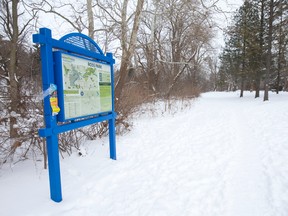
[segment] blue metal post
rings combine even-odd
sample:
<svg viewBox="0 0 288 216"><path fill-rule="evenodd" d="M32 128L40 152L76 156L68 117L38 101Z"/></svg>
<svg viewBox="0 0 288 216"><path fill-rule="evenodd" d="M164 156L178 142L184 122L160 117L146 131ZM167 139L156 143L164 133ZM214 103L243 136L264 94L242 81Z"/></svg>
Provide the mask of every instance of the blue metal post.
<svg viewBox="0 0 288 216"><path fill-rule="evenodd" d="M116 115L114 103L114 74L113 65L115 61L113 58L113 57L112 53L107 53L106 56L112 60L110 64L111 68L111 82L112 104L112 108L113 118L109 120L109 136L110 154L110 158L114 160L116 160L116 122Z"/></svg>
<svg viewBox="0 0 288 216"><path fill-rule="evenodd" d="M115 117L113 117L113 118L109 120L109 137L110 153L110 158L114 160L116 160L116 139L115 122Z"/></svg>
<svg viewBox="0 0 288 216"><path fill-rule="evenodd" d="M53 201L58 202L62 201L61 183L60 172L59 154L58 143L58 135L52 132L51 135L46 137L46 141L48 158L49 179L50 185L50 196ZM52 37L51 30L46 28L40 28L40 34L32 38L36 44L37 42L41 44L40 50L41 54L42 64L42 77L43 91L47 90L50 86L51 83L55 83L54 76L54 71L52 47ZM44 117L46 126L46 130L52 130L57 127L56 116L52 116L52 113L49 96L44 98Z"/></svg>

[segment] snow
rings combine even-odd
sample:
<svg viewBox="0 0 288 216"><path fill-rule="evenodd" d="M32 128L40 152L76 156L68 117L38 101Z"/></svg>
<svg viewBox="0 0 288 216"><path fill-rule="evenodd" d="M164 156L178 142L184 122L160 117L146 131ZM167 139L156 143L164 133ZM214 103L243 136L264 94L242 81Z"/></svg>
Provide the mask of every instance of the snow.
<svg viewBox="0 0 288 216"><path fill-rule="evenodd" d="M0 215L7 216L53 216L57 215L66 216L145 216L180 216L286 216L288 211L288 165L287 161L288 151L287 133L288 129L288 94L283 92L278 95L270 92L270 100L264 103L262 98L254 99L254 93L245 92L244 98L239 98L239 92L228 93L213 92L203 94L184 109L180 109L180 105L177 113L170 114L164 111L163 103L157 103L157 115L147 111L141 113L134 120L134 128L130 133L117 137L117 161L109 160L109 147L107 138L93 141L87 141L80 150L86 157L80 157L77 151L72 156L61 159L61 170L63 201L57 204L49 199L48 171L43 169L43 162L29 160L9 166L4 166L0 171Z"/></svg>

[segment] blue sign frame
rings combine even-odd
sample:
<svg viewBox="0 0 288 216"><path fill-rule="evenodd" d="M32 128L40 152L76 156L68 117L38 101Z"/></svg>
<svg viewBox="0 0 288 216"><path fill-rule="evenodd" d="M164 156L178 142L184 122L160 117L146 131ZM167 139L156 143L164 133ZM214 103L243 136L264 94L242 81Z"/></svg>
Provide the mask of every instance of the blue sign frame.
<svg viewBox="0 0 288 216"><path fill-rule="evenodd" d="M116 113L114 110L114 80L113 65L115 62L111 53L107 53L105 57L103 52L93 40L87 36L79 33L73 33L65 35L59 40L53 39L51 30L47 28L41 28L38 34L33 34L33 42L40 45L41 62L42 70L42 81L43 91L46 92L52 84L57 86L56 72L55 67L57 67L53 53L55 49L67 53L107 64L111 66L112 111L110 112L88 116L84 118L75 119L64 124L58 124L57 115L54 115L51 108L50 99L51 95L44 97L44 112L45 128L39 129L39 136L46 138L48 161L48 165L50 189L50 196L53 201L58 202L62 202L61 176L60 173L59 150L58 139L58 134L82 127L97 123L104 121L108 121L109 125L109 136L110 158L116 161L116 133L115 129Z"/></svg>

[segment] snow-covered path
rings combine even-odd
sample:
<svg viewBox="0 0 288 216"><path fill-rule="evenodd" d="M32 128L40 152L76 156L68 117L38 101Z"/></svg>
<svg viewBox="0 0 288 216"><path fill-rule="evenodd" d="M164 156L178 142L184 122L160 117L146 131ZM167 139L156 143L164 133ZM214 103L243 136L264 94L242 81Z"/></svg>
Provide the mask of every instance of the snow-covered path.
<svg viewBox="0 0 288 216"><path fill-rule="evenodd" d="M0 173L0 215L11 216L17 215L34 216L77 216L81 215L96 216L207 216L288 216L288 135L288 94L272 95L270 101L265 103L261 99L254 99L253 94L246 92L245 97L240 99L236 93L207 93L192 103L191 107L173 115L164 114L157 117L150 117L145 113L135 120L133 131L126 135L117 137L117 161L113 161L108 158L109 151L106 139L86 142L88 155L84 157L72 156L61 161L63 201L57 204L49 200L47 172L41 169L41 163L37 164L38 170L29 162L18 164L12 169L3 169Z"/></svg>
<svg viewBox="0 0 288 216"><path fill-rule="evenodd" d="M255 118L258 107L253 103L251 103L251 97L248 101L247 98L237 99L234 101L238 104L236 109L231 103L230 108L226 107L229 103L216 103L213 108L224 111L222 119L227 119L225 123L229 128L227 135L230 139L227 144L230 143L231 152L229 153L231 157L229 161L227 161L226 182L224 192L226 195L226 215L241 216L263 216L267 215L271 207L268 198L269 195L266 190L268 187L267 180L264 171L264 162L262 156L265 152L266 148L262 146L261 132L264 132L262 127L268 122L266 121L261 124L260 120L266 116ZM256 133L258 132L260 127L261 133ZM213 114L217 116L217 111ZM212 96L214 99L215 95Z"/></svg>

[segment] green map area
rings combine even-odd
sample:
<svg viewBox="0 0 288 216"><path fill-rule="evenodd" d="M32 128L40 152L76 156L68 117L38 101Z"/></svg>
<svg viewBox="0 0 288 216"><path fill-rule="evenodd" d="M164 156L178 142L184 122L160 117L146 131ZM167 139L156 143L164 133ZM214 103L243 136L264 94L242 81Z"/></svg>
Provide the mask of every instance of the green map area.
<svg viewBox="0 0 288 216"><path fill-rule="evenodd" d="M65 119L68 119L86 116L104 112L111 111L112 109L112 96L110 68L110 65L103 64L87 60L70 55L62 54L62 69L64 97L64 111Z"/></svg>

